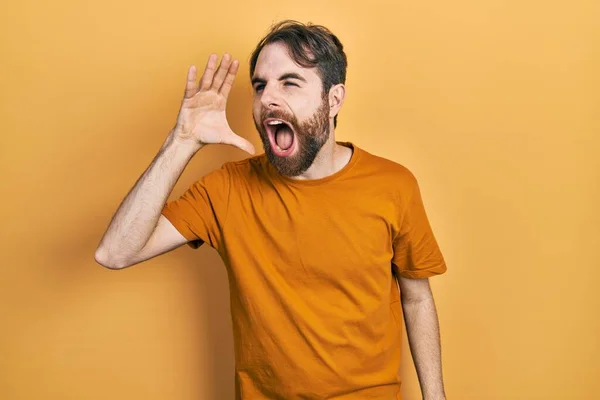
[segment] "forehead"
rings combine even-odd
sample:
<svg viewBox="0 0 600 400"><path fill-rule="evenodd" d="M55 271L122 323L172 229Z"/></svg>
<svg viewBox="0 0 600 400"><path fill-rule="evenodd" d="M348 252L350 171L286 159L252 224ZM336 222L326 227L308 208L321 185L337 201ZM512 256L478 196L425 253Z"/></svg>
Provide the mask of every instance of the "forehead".
<svg viewBox="0 0 600 400"><path fill-rule="evenodd" d="M308 82L313 81L320 80L319 76L316 68L305 68L295 63L290 54L286 45L281 42L275 42L267 45L262 49L258 57L254 73L253 78L276 79L280 76L287 73L294 72L299 74L306 78Z"/></svg>

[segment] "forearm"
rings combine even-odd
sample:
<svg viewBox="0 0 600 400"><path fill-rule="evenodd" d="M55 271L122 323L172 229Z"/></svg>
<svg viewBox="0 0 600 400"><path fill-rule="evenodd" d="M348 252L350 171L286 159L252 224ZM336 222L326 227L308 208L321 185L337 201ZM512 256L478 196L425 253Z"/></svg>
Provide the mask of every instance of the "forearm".
<svg viewBox="0 0 600 400"><path fill-rule="evenodd" d="M422 391L423 399L428 400L436 400L445 399L445 394L443 384L441 361L441 350L438 318L433 297L429 296L419 300L409 301L403 300L402 304L404 316L410 348Z"/></svg>
<svg viewBox="0 0 600 400"><path fill-rule="evenodd" d="M127 259L142 249L148 241L157 224L163 207L175 184L193 155L200 149L201 145L190 145L175 138L174 131L171 132L150 165L140 177L119 206L108 227L97 249L96 257L108 265L118 263Z"/></svg>

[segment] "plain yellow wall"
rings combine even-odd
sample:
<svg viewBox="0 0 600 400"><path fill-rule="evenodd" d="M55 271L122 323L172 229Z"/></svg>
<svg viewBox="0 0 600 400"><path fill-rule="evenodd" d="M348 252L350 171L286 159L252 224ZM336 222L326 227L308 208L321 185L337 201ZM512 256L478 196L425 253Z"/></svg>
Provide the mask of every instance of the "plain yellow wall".
<svg viewBox="0 0 600 400"><path fill-rule="evenodd" d="M348 53L347 101L340 115L336 137L408 166L419 180L430 219L448 264L448 274L431 279L441 324L445 384L449 399L599 399L600 249L600 46L598 1L469 1L391 2L305 1L211 2L201 1L22 1L3 4L0 14L1 170L0 399L233 399L233 353L226 270L215 251L206 246L196 251L186 247L122 271L108 271L94 262L94 251L117 206L155 155L176 118L189 64L204 65L209 52L230 52L243 63L228 108L232 128L263 151L250 114L251 95L247 61L257 41L273 22L287 17L326 25L340 37ZM210 146L197 153L171 194L176 197L198 178L229 160L244 159L247 155L234 147ZM419 399L418 384L405 338L403 367L405 399Z"/></svg>

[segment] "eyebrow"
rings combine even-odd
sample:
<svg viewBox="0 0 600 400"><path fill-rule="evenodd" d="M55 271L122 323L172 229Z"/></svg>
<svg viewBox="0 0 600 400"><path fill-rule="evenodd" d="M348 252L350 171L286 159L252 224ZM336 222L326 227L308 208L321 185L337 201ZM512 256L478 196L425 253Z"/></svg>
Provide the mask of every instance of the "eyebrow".
<svg viewBox="0 0 600 400"><path fill-rule="evenodd" d="M291 73L286 73L280 76L278 80L281 81L288 79L296 79L301 81L307 83L306 79L300 75L296 73L290 72ZM253 86L257 83L266 83L265 79L260 77L256 77L251 80Z"/></svg>

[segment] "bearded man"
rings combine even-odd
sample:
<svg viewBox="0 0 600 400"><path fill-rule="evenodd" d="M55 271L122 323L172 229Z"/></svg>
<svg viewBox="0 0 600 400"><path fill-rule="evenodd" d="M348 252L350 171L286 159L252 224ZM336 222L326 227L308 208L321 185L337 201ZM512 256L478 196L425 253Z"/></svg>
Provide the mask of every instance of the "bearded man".
<svg viewBox="0 0 600 400"><path fill-rule="evenodd" d="M403 313L408 337L424 399L445 399L442 377L438 320L428 278L446 272L446 265L427 218L416 177L403 165L370 153L351 142L336 141L335 134L338 115L344 103L347 60L340 40L324 26L285 21L273 26L269 33L259 42L250 59L250 72L253 89L253 119L266 153L257 156L252 144L232 131L225 116L226 102L240 63L226 53L217 67L218 57L212 53L198 84L195 65L189 68L185 94L176 123L155 158L117 210L95 253L96 261L107 268L123 269L187 244L194 249L206 242L221 255L228 272L235 355L235 390L237 399L401 399L399 370ZM198 180L178 200L166 201L187 163L199 150L210 144L229 144L249 152L252 157L227 163Z"/></svg>

